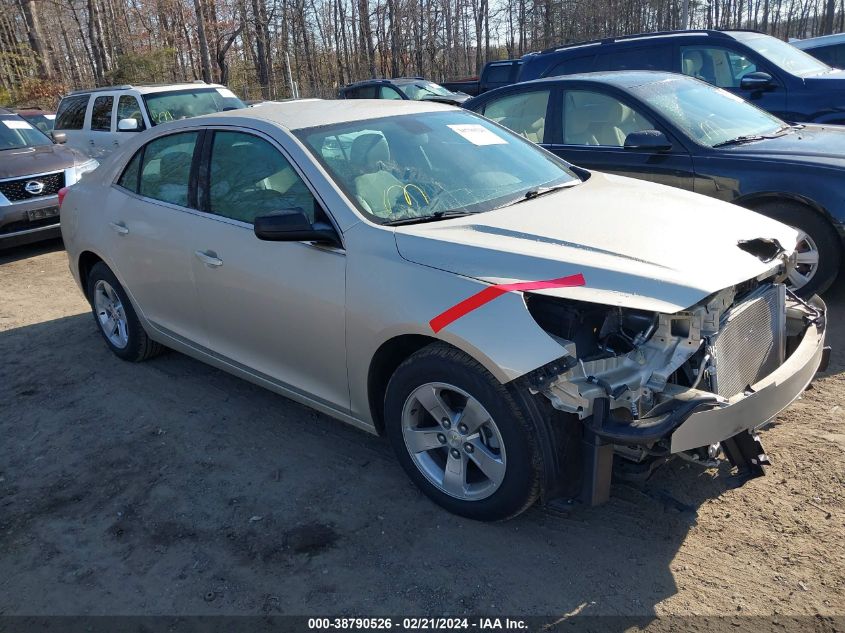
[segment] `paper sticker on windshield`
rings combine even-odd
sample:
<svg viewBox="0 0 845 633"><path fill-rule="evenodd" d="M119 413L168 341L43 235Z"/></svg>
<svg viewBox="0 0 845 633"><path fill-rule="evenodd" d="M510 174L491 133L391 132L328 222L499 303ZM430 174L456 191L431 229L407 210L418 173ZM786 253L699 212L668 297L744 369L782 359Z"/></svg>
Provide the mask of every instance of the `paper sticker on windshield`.
<svg viewBox="0 0 845 633"><path fill-rule="evenodd" d="M455 124L446 126L448 127L468 141L478 146L489 145L508 144L508 141L494 133L494 132L479 124Z"/></svg>
<svg viewBox="0 0 845 633"><path fill-rule="evenodd" d="M46 119L50 120L54 120L56 117L56 115L54 114L45 114L43 115Z"/></svg>
<svg viewBox="0 0 845 633"><path fill-rule="evenodd" d="M10 129L32 129L31 125L25 121L11 120L4 120L3 123Z"/></svg>
<svg viewBox="0 0 845 633"><path fill-rule="evenodd" d="M236 98L236 96L233 92L226 88L216 88L217 91L222 97L227 98Z"/></svg>

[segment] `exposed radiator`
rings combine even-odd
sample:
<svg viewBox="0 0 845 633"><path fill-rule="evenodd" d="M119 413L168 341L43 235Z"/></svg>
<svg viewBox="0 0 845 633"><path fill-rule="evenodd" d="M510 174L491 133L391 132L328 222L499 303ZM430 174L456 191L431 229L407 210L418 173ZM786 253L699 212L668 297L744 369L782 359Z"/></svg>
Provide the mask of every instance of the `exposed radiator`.
<svg viewBox="0 0 845 633"><path fill-rule="evenodd" d="M744 390L779 367L784 361L786 336L785 331L786 314L785 303L785 287L781 284L765 285L743 301L730 309L722 319L720 331L711 338L711 352L716 375L711 375L711 385L714 392L725 397L730 397Z"/></svg>

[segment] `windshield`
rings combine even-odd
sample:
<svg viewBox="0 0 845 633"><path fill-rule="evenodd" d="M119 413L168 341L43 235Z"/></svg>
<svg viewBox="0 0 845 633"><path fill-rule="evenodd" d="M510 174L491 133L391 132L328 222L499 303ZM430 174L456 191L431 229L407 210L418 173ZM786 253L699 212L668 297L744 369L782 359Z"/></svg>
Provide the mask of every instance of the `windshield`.
<svg viewBox="0 0 845 633"><path fill-rule="evenodd" d="M792 74L799 76L805 76L827 72L831 70L829 66L805 52L781 40L771 36L758 36L740 40L745 44L776 66L783 69Z"/></svg>
<svg viewBox="0 0 845 633"><path fill-rule="evenodd" d="M451 96L455 93L433 82L421 81L410 84L400 85L401 88L410 99L415 100L422 100L428 97L437 96Z"/></svg>
<svg viewBox="0 0 845 633"><path fill-rule="evenodd" d="M742 136L762 136L777 133L786 126L784 122L770 114L759 109L727 91L694 79L675 78L634 87L631 91L699 143L711 147Z"/></svg>
<svg viewBox="0 0 845 633"><path fill-rule="evenodd" d="M226 88L200 88L194 89L145 94L144 98L153 125L169 121L189 118L229 110L244 108L245 104Z"/></svg>
<svg viewBox="0 0 845 633"><path fill-rule="evenodd" d="M55 118L55 114L20 114L20 116L46 134L52 131L54 127Z"/></svg>
<svg viewBox="0 0 845 633"><path fill-rule="evenodd" d="M29 123L21 118L17 117L5 117L0 119L0 150L19 149L29 147L51 145L52 141L46 135Z"/></svg>
<svg viewBox="0 0 845 633"><path fill-rule="evenodd" d="M369 219L381 223L486 211L526 198L527 193L539 188L581 182L566 164L527 141L472 113L461 111L447 111L389 117L300 130L297 135L327 169L332 177Z"/></svg>

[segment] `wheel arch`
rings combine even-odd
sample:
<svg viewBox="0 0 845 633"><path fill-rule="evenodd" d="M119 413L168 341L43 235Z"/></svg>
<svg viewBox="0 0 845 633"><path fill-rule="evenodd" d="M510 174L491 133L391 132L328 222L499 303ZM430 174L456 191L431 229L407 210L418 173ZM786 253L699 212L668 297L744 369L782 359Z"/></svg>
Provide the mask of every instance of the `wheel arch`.
<svg viewBox="0 0 845 633"><path fill-rule="evenodd" d="M372 419L378 434L382 435L384 431L383 405L388 383L394 372L403 361L417 351L430 344L437 342L444 342L439 339L421 334L406 334L393 337L382 343L371 359L367 379L367 390L368 402Z"/></svg>
<svg viewBox="0 0 845 633"><path fill-rule="evenodd" d="M101 262L105 263L102 257L91 251L86 250L86 251L81 252L78 258L78 269L80 285L87 300L87 288L88 278L92 269L96 264Z"/></svg>
<svg viewBox="0 0 845 633"><path fill-rule="evenodd" d="M768 192L761 192L745 195L733 201L738 205L753 211L768 203L786 202L802 206L817 214L824 219L833 234L845 239L845 226L834 217L827 208L815 201L805 196L793 193L772 191ZM842 247L845 249L845 242Z"/></svg>

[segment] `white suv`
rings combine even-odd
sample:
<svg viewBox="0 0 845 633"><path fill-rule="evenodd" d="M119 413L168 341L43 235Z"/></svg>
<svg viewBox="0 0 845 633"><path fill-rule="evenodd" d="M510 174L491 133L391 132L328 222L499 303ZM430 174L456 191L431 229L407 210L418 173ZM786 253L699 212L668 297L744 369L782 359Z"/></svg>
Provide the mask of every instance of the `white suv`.
<svg viewBox="0 0 845 633"><path fill-rule="evenodd" d="M221 85L197 83L146 86L125 85L75 91L62 98L56 115L55 131L66 134L68 145L92 157L100 158L110 153L128 139L132 138L132 134L164 122L246 107L230 90Z"/></svg>

